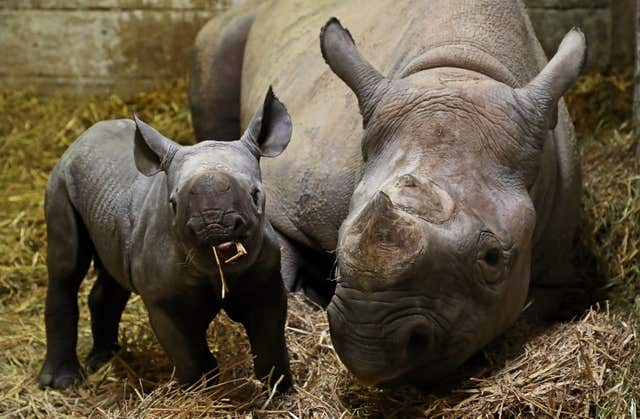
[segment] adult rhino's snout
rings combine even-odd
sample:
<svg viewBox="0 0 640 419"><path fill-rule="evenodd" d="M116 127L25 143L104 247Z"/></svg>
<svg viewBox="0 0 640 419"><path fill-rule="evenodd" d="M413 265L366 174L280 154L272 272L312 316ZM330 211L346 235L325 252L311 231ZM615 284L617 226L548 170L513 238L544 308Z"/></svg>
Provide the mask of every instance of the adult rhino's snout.
<svg viewBox="0 0 640 419"><path fill-rule="evenodd" d="M363 384L374 385L391 382L418 366L428 363L439 355L434 350L437 346L439 334L445 333L441 328L442 324L432 319L430 312L420 299L408 293L394 292L380 292L368 293L344 286L338 286L336 293L327 309L332 342L343 363Z"/></svg>
<svg viewBox="0 0 640 419"><path fill-rule="evenodd" d="M247 203L248 199L241 186L235 178L223 172L204 174L195 180L190 189L189 210L189 215L186 225L198 242L203 245L212 245L234 240L241 240L248 232L252 225L253 210Z"/></svg>

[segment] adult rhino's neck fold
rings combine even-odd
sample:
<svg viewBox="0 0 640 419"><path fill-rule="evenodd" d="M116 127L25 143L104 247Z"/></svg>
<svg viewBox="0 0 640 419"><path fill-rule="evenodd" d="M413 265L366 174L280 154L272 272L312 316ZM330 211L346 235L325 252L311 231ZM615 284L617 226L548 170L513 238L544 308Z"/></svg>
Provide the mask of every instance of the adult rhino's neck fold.
<svg viewBox="0 0 640 419"><path fill-rule="evenodd" d="M519 83L515 75L503 64L498 60L475 46L468 44L458 43L456 44L445 45L434 48L418 56L395 73L394 78L405 78L423 71L446 67L451 68L458 68L478 73L485 76L513 87L519 87Z"/></svg>

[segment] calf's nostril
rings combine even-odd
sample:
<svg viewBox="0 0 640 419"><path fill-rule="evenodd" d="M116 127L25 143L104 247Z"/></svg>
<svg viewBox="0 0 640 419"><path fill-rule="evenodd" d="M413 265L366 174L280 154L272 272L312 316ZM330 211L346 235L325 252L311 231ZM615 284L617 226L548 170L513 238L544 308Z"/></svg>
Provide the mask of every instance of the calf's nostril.
<svg viewBox="0 0 640 419"><path fill-rule="evenodd" d="M187 221L186 225L190 233L197 236L197 230L198 230L196 225L197 223L192 219L191 219Z"/></svg>
<svg viewBox="0 0 640 419"><path fill-rule="evenodd" d="M239 232L243 229L245 224L241 216L235 216L233 222L233 231L237 233L238 232Z"/></svg>

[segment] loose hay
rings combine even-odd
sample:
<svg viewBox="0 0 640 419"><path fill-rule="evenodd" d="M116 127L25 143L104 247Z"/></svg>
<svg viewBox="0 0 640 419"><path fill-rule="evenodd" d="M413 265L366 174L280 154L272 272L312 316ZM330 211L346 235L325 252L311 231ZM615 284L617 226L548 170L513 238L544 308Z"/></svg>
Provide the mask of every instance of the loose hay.
<svg viewBox="0 0 640 419"><path fill-rule="evenodd" d="M544 327L519 324L468 363L447 387L424 392L409 388L390 391L361 387L341 365L332 348L325 314L296 296L290 296L287 335L297 393L278 398L253 378L249 346L242 328L221 313L209 330L209 342L222 367L219 385L182 390L171 379L171 364L153 336L140 297L132 297L122 318L120 340L123 348L114 361L89 377L85 385L70 391L40 390L35 379L45 353L43 307L46 283L45 246L42 193L49 172L68 144L96 120L130 116L134 110L168 136L189 143L191 138L184 79L125 101L119 98L40 98L28 92L0 91L0 189L4 194L0 212L0 408L0 416L92 416L121 417L254 416L295 417L520 416L615 417L631 415L640 396L640 362L634 356L640 352L635 327L640 310L638 252L640 245L639 200L640 180L631 149L625 98L628 75L583 77L570 99L583 144L585 182L584 221L581 228L583 274L604 277L610 291L612 312L606 309L589 309L576 320ZM83 360L92 344L86 299L94 275L90 273L81 290L79 354Z"/></svg>

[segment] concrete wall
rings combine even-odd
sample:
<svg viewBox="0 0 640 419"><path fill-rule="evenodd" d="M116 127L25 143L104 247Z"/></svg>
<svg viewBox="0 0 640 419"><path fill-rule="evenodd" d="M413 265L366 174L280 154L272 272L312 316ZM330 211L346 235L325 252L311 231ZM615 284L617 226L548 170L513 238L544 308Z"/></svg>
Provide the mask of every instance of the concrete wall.
<svg viewBox="0 0 640 419"><path fill-rule="evenodd" d="M78 94L95 93L115 93L126 95L146 88L160 81L173 78L185 73L188 51L198 29L213 15L243 0L0 0L0 87L32 87L44 92L58 92ZM634 0L525 0L541 42L549 54L554 52L562 37L573 26L580 26L587 34L590 47L589 69L600 70L613 66L623 66L633 62L633 21Z"/></svg>
<svg viewBox="0 0 640 419"><path fill-rule="evenodd" d="M574 26L578 26L586 33L589 48L588 69L597 71L613 67L621 68L632 64L634 56L635 30L634 28L635 0L525 0L536 32L548 56L554 53L564 34Z"/></svg>
<svg viewBox="0 0 640 419"><path fill-rule="evenodd" d="M144 89L160 81L185 73L188 50L199 28L211 17L239 0L0 0L0 86L21 87L32 87L42 91L80 94L91 93L101 94L114 92L124 95Z"/></svg>

